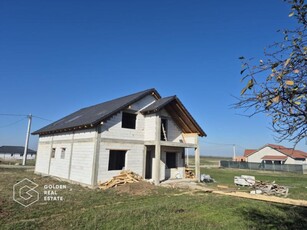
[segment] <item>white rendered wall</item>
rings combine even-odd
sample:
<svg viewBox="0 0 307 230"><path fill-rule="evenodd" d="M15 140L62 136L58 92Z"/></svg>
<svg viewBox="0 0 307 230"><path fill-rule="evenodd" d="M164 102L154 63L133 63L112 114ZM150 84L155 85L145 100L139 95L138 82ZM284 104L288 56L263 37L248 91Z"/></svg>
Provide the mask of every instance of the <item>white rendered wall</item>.
<svg viewBox="0 0 307 230"><path fill-rule="evenodd" d="M250 162L262 163L261 162L263 157L268 155L273 156L287 156L280 152L267 146L260 150L247 157L247 161Z"/></svg>

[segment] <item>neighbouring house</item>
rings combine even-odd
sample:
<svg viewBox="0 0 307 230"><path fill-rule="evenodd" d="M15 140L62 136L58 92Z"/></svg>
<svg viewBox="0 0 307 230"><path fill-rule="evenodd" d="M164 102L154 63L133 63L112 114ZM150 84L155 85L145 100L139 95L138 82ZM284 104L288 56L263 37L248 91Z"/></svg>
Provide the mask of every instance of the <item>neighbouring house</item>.
<svg viewBox="0 0 307 230"><path fill-rule="evenodd" d="M38 150L35 169L35 173L54 176L94 187L97 183L107 181L124 169L133 171L147 179L153 179L156 185L165 179L184 177L185 156L184 158L185 148L191 148L195 150L196 172L198 180L200 179L198 138L206 135L202 129L176 96L161 98L160 94L154 89L147 90L81 109L53 123L34 132L39 135Z"/></svg>
<svg viewBox="0 0 307 230"><path fill-rule="evenodd" d="M246 149L244 153L244 157L246 157L247 161L250 162L260 163L271 164L307 164L307 153L299 150L296 150L292 148L288 148L280 145L268 144L256 150L254 149Z"/></svg>
<svg viewBox="0 0 307 230"><path fill-rule="evenodd" d="M24 147L20 146L1 146L0 149L0 159L5 160L19 160L23 159L24 149ZM36 151L29 149L27 151L27 159L32 160L30 159L35 159L36 153Z"/></svg>

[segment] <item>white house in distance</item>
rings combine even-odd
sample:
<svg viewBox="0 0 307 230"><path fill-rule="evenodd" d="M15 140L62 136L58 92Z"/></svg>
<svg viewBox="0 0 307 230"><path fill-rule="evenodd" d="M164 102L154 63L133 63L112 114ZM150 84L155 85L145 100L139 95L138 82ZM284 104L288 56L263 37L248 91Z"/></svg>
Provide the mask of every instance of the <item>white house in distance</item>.
<svg viewBox="0 0 307 230"><path fill-rule="evenodd" d="M20 146L1 146L0 149L0 160L19 160L23 159L24 149L24 147ZM36 151L29 149L27 151L27 159L32 160L34 160L36 155Z"/></svg>
<svg viewBox="0 0 307 230"><path fill-rule="evenodd" d="M33 133L39 135L38 147L35 173L54 176L94 187L99 181L103 182L118 174L122 169L131 170L148 179L153 179L157 185L161 181L171 178L184 177L184 152L186 147L195 149L196 172L197 178L200 179L199 160L199 150L198 137L207 136L176 96L162 98L154 88L147 90L81 109Z"/></svg>
<svg viewBox="0 0 307 230"><path fill-rule="evenodd" d="M287 148L280 145L268 144L256 150L254 149L246 149L244 153L244 157L246 157L247 162L263 163L268 164L307 164L307 153L299 150L295 150L291 148Z"/></svg>

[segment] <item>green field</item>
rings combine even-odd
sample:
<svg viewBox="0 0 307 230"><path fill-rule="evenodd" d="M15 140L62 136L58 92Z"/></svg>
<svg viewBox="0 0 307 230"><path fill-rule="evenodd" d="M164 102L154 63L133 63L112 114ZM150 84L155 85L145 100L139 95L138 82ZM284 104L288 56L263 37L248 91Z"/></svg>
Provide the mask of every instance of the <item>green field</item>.
<svg viewBox="0 0 307 230"><path fill-rule="evenodd" d="M246 175L255 176L256 180L271 182L275 181L276 184L287 186L289 187L289 193L288 198L307 200L307 175L298 174L294 173L276 172L268 171L243 170L235 169L230 169L208 168L206 169L201 169L201 173L209 174L212 177L218 182L216 183L208 184L208 186L214 188L220 184L229 186L229 188L239 188L234 185L234 176ZM241 187L240 190L247 190Z"/></svg>
<svg viewBox="0 0 307 230"><path fill-rule="evenodd" d="M113 189L105 191L88 189L77 185L70 184L46 177L41 177L33 174L33 172L20 169L0 169L0 229L307 229L307 208L275 204L264 202L198 192L189 194L184 190L170 189L158 187L148 191L144 195L120 194ZM26 177L39 185L38 192L43 196L43 185L66 185L67 189L61 190L58 195L64 196L64 201L44 201L42 197L38 202L26 208L12 200L12 189L14 184ZM206 173L212 175L218 182L231 185L232 177L242 171L211 169L205 169ZM292 175L283 176L279 174L269 175L263 173L264 178L275 179L281 178L280 182L288 183L292 180L295 186L301 186L306 180L306 176ZM296 196L301 197L300 192L295 192Z"/></svg>
<svg viewBox="0 0 307 230"><path fill-rule="evenodd" d="M201 156L200 159L200 165L203 166L203 165L208 166L219 166L219 162L222 160L231 160L231 158L229 157L222 157L206 156ZM189 159L189 163L190 165L194 165L195 164L195 160L194 156L190 156Z"/></svg>

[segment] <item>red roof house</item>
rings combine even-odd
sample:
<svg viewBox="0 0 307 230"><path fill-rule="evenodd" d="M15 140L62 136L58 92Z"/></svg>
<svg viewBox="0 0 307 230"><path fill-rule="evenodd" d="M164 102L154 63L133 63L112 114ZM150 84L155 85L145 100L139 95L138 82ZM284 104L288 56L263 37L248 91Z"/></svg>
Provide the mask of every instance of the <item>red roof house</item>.
<svg viewBox="0 0 307 230"><path fill-rule="evenodd" d="M285 147L280 145L270 144L268 144L256 150L254 149L246 149L244 153L244 157L246 157L248 162L253 162L258 163L265 162L263 163L286 164L307 164L307 153L303 151Z"/></svg>

